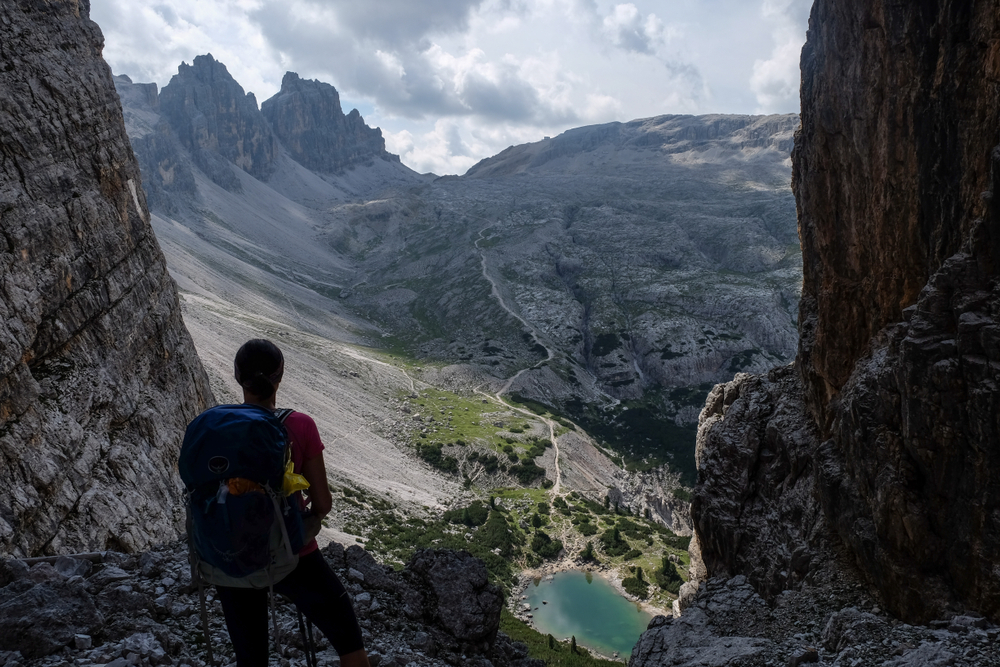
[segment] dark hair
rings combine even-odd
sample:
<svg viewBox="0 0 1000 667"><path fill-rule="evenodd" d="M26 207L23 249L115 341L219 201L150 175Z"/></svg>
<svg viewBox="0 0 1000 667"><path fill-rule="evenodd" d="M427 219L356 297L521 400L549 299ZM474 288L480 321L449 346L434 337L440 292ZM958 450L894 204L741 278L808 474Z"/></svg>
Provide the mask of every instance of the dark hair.
<svg viewBox="0 0 1000 667"><path fill-rule="evenodd" d="M234 365L234 372L237 382L244 388L259 398L266 400L274 394L276 385L281 381L283 373L283 356L280 350L274 343L264 339L252 339L241 346L236 355Z"/></svg>

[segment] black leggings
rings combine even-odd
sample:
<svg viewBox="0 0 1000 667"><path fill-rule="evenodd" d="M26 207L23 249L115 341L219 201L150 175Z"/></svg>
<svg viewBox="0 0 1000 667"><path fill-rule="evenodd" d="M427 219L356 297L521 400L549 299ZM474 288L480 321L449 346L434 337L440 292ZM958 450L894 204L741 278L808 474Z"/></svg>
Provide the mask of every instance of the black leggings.
<svg viewBox="0 0 1000 667"><path fill-rule="evenodd" d="M363 648L363 640L351 601L343 585L324 560L320 552L316 550L300 558L298 565L294 571L274 585L274 591L288 597L308 619L320 629L341 656ZM235 650L238 667L266 667L268 661L269 623L267 590L217 586L217 596L222 605L229 634Z"/></svg>

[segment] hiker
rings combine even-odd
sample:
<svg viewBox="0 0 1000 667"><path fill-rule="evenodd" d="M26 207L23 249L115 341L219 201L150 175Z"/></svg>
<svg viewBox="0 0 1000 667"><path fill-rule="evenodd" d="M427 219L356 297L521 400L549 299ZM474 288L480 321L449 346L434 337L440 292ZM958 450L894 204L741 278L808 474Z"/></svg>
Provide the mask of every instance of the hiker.
<svg viewBox="0 0 1000 667"><path fill-rule="evenodd" d="M299 563L289 575L274 584L274 591L288 597L308 619L320 629L338 652L343 667L367 667L369 663L351 600L341 582L324 560L315 540L322 518L331 511L332 503L322 452L324 448L313 420L301 412L292 412L283 421L289 436L294 470L309 482L306 524L307 544L299 551ZM222 605L228 630L236 655L238 667L265 667L268 663L268 590L217 586L217 596ZM276 345L267 340L255 339L247 342L238 351L235 360L235 377L243 390L244 402L275 411L277 390L283 375L283 355Z"/></svg>

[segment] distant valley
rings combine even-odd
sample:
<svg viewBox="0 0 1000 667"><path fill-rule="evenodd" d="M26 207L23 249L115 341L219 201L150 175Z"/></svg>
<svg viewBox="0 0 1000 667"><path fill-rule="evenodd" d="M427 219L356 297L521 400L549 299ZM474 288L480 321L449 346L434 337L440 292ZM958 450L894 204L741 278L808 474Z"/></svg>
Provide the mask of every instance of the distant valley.
<svg viewBox="0 0 1000 667"><path fill-rule="evenodd" d="M287 74L280 93L259 106L212 56L199 56L162 89L115 77L129 134L141 166L157 235L182 294L185 317L219 401L235 400L230 357L244 339L265 334L281 343L291 359L282 399L315 416L335 453L328 462L333 478L404 504L447 507L469 494L470 456L453 443L457 426L414 421L420 390L442 391L480 405L488 401L496 422L506 426L533 410L583 428L563 428L562 473L581 491L599 499L608 491L637 510L651 509L676 530L689 532L679 485L694 484L694 428L708 388L740 371L758 372L792 359L801 274L789 161L797 116L669 116L574 129L550 139L509 149L474 166L462 177L415 173L386 151L379 130L368 128L357 113L344 114L333 86ZM460 463L461 477L414 462L427 440ZM538 419L524 425L540 439L548 435ZM496 403L498 393L521 407L522 413ZM501 475L489 485L515 481Z"/></svg>

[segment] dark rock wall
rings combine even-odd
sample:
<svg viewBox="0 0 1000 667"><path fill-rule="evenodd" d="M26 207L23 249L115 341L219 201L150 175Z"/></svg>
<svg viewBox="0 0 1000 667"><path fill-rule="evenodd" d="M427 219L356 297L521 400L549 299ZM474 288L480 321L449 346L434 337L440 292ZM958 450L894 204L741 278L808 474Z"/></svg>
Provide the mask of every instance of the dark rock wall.
<svg viewBox="0 0 1000 667"><path fill-rule="evenodd" d="M767 376L738 375L732 382L715 386L701 415L697 451L700 484L691 506L703 564L713 576L734 576L742 574L767 601L807 579L832 536L815 493L814 456L818 441L816 429L802 402L801 384L793 367L788 366L772 370Z"/></svg>
<svg viewBox="0 0 1000 667"><path fill-rule="evenodd" d="M103 37L87 14L87 6L72 0L33 2L0 1L0 139L0 450L0 552L21 555L113 548L133 551L177 533L182 524L178 511L181 486L173 470L185 423L212 400L207 380L181 317L177 294L151 229L138 167L131 151L110 70L101 57Z"/></svg>
<svg viewBox="0 0 1000 667"><path fill-rule="evenodd" d="M398 161L398 157L386 152L381 130L368 127L356 109L345 115L342 110L338 92L332 85L314 80L303 80L296 73L287 72L283 78L280 92L261 104L261 112L269 122L273 131L295 160L309 169L329 173L339 173L350 167L369 163L376 158Z"/></svg>
<svg viewBox="0 0 1000 667"><path fill-rule="evenodd" d="M891 613L909 621L926 621L965 609L1000 619L1000 284L1000 144L1000 1L904 3L816 0L802 57L802 124L792 159L805 273L796 368L802 384L758 378L725 386L723 408L708 400L699 435L699 480L691 512L708 576L745 574L762 596L809 578L823 554L845 547L849 560ZM777 417L791 404L812 417L813 434Z"/></svg>
<svg viewBox="0 0 1000 667"><path fill-rule="evenodd" d="M960 248L974 220L984 214L980 194L988 188L988 154L1000 140L1000 5L994 0L897 3L880 0L817 0L813 8L807 42L802 52L801 131L793 157L793 185L797 197L804 270L799 361L807 382L810 406L828 426L828 402L843 387L872 338L885 325L902 320L902 310L913 304L932 273Z"/></svg>
<svg viewBox="0 0 1000 667"><path fill-rule="evenodd" d="M256 99L252 93L245 93L243 89L231 76L225 66L209 55L195 57L192 65L181 63L177 73L159 94L160 112L167 118L183 145L191 151L198 166L218 184L232 191L239 191L239 184L228 163L232 163L260 180L266 180L273 170L276 147L273 134L258 109Z"/></svg>

